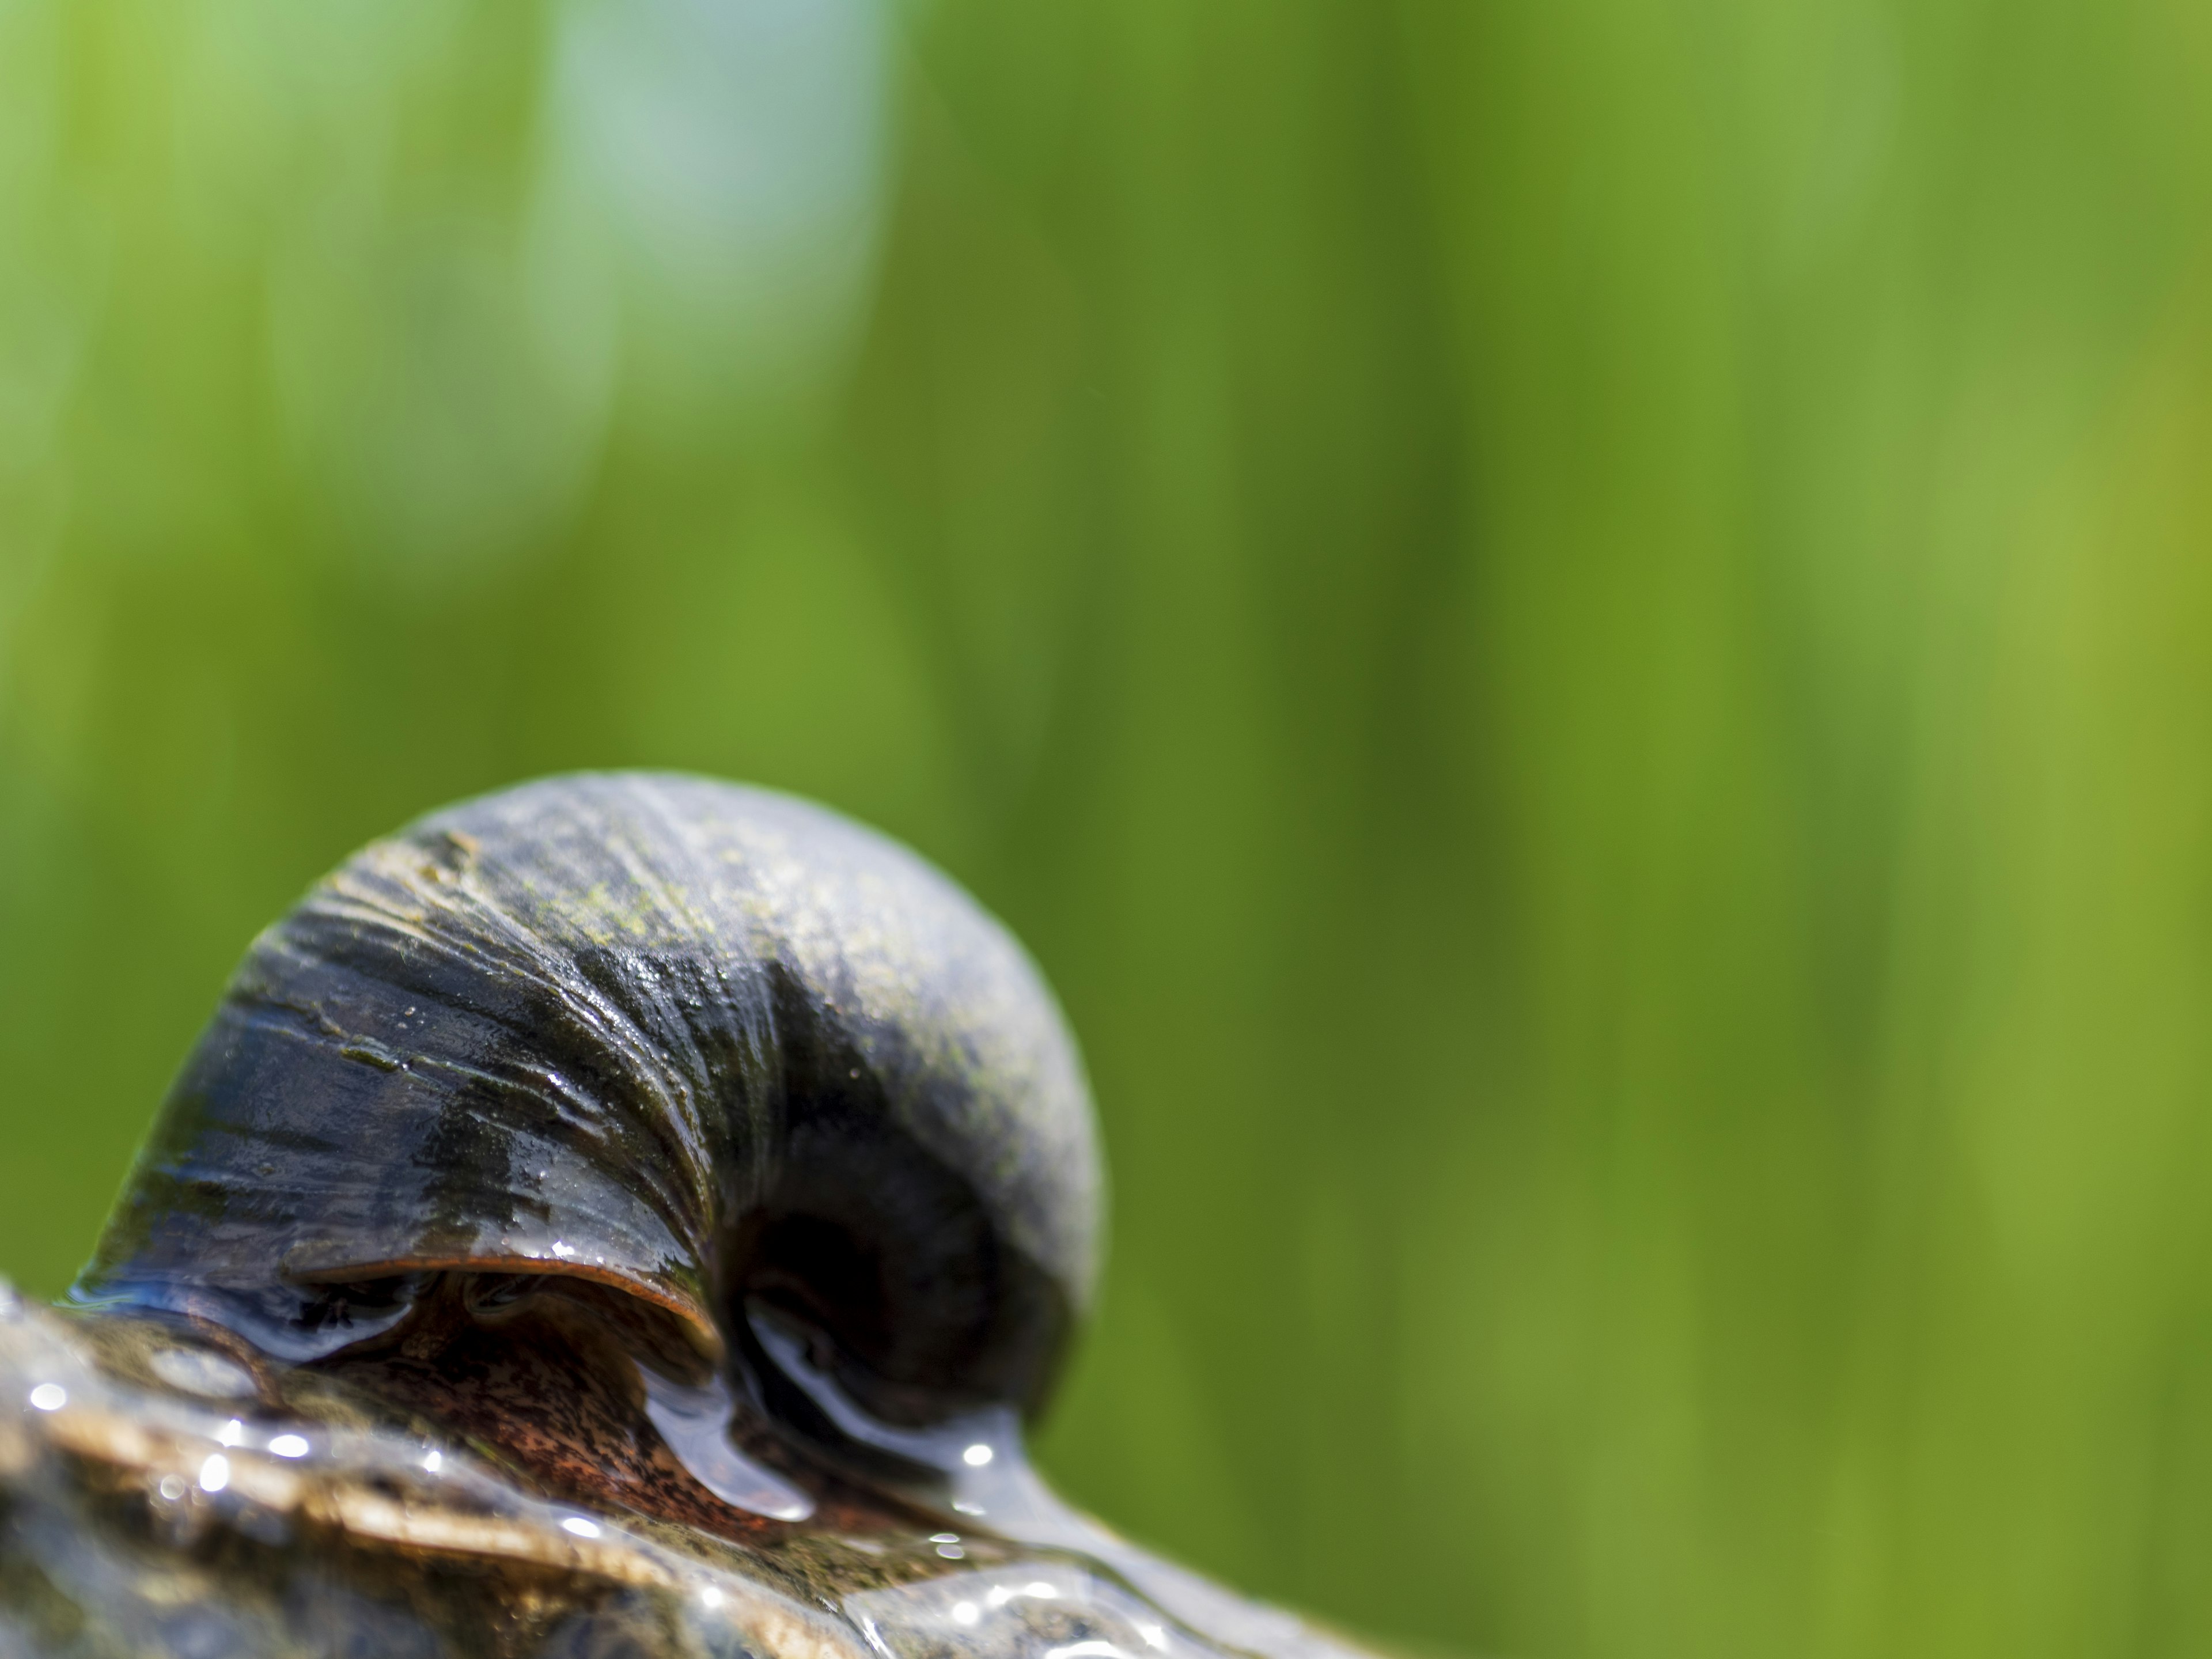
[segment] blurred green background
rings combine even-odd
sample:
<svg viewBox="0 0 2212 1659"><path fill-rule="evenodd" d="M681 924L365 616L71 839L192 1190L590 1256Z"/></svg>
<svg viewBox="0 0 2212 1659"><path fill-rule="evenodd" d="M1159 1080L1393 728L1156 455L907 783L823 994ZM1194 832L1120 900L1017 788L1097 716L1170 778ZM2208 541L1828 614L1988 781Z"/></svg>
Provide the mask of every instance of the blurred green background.
<svg viewBox="0 0 2212 1659"><path fill-rule="evenodd" d="M1423 1650L1577 1656L2172 1655L2212 1650L2212 11L2174 0L0 0L0 1266L44 1293L68 1282L173 1069L252 933L349 848L435 804L540 772L591 764L689 767L813 793L913 841L1012 921L1058 983L1088 1048L1116 1179L1108 1293L1042 1448L1066 1488L1121 1526L1245 1586Z"/></svg>

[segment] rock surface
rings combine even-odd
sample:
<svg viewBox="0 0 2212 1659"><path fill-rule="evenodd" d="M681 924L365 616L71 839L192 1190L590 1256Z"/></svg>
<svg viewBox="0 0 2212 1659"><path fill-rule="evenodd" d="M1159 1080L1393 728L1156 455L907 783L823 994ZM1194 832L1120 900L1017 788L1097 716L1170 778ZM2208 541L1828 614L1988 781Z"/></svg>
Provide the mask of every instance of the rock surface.
<svg viewBox="0 0 2212 1659"><path fill-rule="evenodd" d="M59 1313L26 1305L0 1285L0 1656L116 1656L562 1659L1163 1659L1261 1653L1276 1659L1327 1659L1343 1651L1286 1615L1237 1601L1081 1522L1096 1550L1037 1545L884 1511L845 1529L766 1524L743 1539L551 1493L492 1443L471 1443L342 1378L270 1361L222 1330L141 1316Z"/></svg>

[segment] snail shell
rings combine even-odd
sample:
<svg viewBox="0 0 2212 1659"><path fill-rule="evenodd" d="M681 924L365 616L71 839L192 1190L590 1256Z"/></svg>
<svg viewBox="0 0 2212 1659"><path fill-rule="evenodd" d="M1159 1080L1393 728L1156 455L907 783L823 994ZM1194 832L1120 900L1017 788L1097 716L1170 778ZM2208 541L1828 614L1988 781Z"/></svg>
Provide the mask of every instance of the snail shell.
<svg viewBox="0 0 2212 1659"><path fill-rule="evenodd" d="M76 1297L211 1319L288 1361L319 1360L394 1327L433 1281L524 1274L617 1303L660 1348L718 1369L774 1329L803 1332L844 1396L878 1423L919 1429L994 1407L1030 1414L1042 1402L1094 1279L1101 1169L1081 1064L1054 1000L1019 945L949 880L907 851L823 809L762 790L674 775L605 774L552 778L439 811L356 854L256 941L168 1097Z"/></svg>

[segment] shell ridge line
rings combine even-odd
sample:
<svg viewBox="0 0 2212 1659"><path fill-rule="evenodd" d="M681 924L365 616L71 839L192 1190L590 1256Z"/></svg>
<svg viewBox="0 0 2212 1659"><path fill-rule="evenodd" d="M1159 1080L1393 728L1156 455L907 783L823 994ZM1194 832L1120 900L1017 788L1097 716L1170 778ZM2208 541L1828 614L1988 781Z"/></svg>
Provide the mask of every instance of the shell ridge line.
<svg viewBox="0 0 2212 1659"><path fill-rule="evenodd" d="M709 1075L713 1065L690 1028L680 996L669 984L670 974L654 957L642 951L607 951L604 959L622 981L625 994L649 1019L623 1011L623 1018L635 1033L638 1044L659 1075L669 1104L680 1108L684 1127L703 1144L712 1144L717 1127L708 1116L694 1080ZM605 1000L619 1006L619 1000L609 995Z"/></svg>
<svg viewBox="0 0 2212 1659"><path fill-rule="evenodd" d="M586 939L629 937L606 947L611 958L632 970L623 975L623 992L658 1018L632 1023L649 1033L645 1045L665 1078L669 1098L702 1146L727 1146L732 1138L732 1106L739 1106L749 1134L744 1155L717 1159L711 1172L719 1199L733 1212L766 1188L775 1161L780 1091L775 1075L774 1010L758 963L744 960L751 939L732 939L727 917L686 897L687 887L727 900L715 871L698 855L698 842L657 778L604 779L589 775L578 781L592 802L590 846L573 850L564 836L541 863L565 869L571 888L585 888L601 908L615 908L602 860L612 860L623 878L623 894L652 902L649 911L629 910L627 927L585 932ZM713 976L695 970L679 984L684 948L712 957L721 972ZM708 1033L737 1037L734 1067L702 1042ZM689 879L654 854L654 847L669 847L690 865ZM577 925L574 897L560 908L564 927ZM731 967L743 975L738 986L730 983ZM659 947L646 943L658 932Z"/></svg>
<svg viewBox="0 0 2212 1659"><path fill-rule="evenodd" d="M595 1149L605 1151L619 1146L617 1115L597 1097L556 1072L519 1061L510 1066L475 1065L416 1048L400 1066L423 1078L440 1075L486 1085L504 1100L535 1103L543 1115L520 1127L477 1112L472 1115L487 1128L505 1134L521 1134L571 1148L587 1159ZM684 1170L692 1159L672 1146L670 1157L637 1160L631 1176L657 1195L654 1206L672 1224L686 1212L687 1196L669 1177ZM382 1048L377 1038L334 1030L329 1033L343 1054ZM272 1144L310 1149L309 1143L301 1138L282 1139L272 1130L263 1130L260 1136ZM284 1035L309 1044L316 1039L281 1022L273 1022ZM311 1149L336 1152L337 1144L319 1137ZM686 1226L672 1226L678 1235L691 1231Z"/></svg>
<svg viewBox="0 0 2212 1659"><path fill-rule="evenodd" d="M666 1134L662 1114L649 1106L625 1106L561 1077L565 1088L550 1093L541 1079L555 1074L542 1069L495 1070L454 1060L413 1043L406 1065L418 1073L439 1073L490 1085L503 1098L534 1101L544 1110L544 1121L520 1126L473 1114L486 1128L505 1134L522 1132L588 1148L617 1146L627 1127L659 1139L659 1156L629 1160L630 1176L653 1190L659 1208L678 1237L697 1236L689 1217L703 1206L705 1163L680 1138ZM569 985L532 962L517 976L551 995L579 1028L593 1033L601 1060L621 1062L606 1069L621 1074L636 1095L673 1095L672 1081L658 1064L650 1063L651 1041L616 1006L583 981ZM477 1016L524 1048L535 1032L492 1008L484 1008ZM321 1027L332 1039L361 1048L380 1039L349 1031L324 1018Z"/></svg>
<svg viewBox="0 0 2212 1659"><path fill-rule="evenodd" d="M299 915L321 915L388 933L406 946L434 945L450 960L471 962L487 969L536 975L544 948L538 933L477 882L462 879L427 890L417 884L419 842L394 836L369 844L352 863L332 874L312 893Z"/></svg>
<svg viewBox="0 0 2212 1659"><path fill-rule="evenodd" d="M619 1150L619 1138L609 1131L604 1114L592 1110L592 1098L574 1091L551 1091L542 1086L538 1076L524 1071L496 1072L455 1060L424 1058L415 1061L416 1069L422 1074L437 1073L488 1085L505 1097L535 1101L545 1109L545 1120L521 1130L477 1115L487 1127L541 1140L589 1158L591 1152ZM681 1194L670 1188L649 1160L631 1171L635 1180L653 1188L660 1200L652 1206L667 1219L681 1213ZM681 1237L682 1230L672 1226L672 1233Z"/></svg>
<svg viewBox="0 0 2212 1659"><path fill-rule="evenodd" d="M572 848L564 838L542 846L539 861L566 872L568 882L545 884L538 871L526 872L517 883L545 913L541 921L521 919L499 896L489 869L474 860L457 885L479 914L496 920L514 943L522 969L572 1006L580 1000L595 1012L602 1045L620 1056L635 1079L652 1079L659 1106L677 1110L621 1113L659 1141L659 1158L640 1158L641 1168L682 1170L703 1205L711 1198L714 1158L697 1155L714 1146L714 1127L698 1109L690 1079L705 1071L705 1059L658 972L630 974L623 989L641 1006L635 1012L583 971L575 940L564 936L576 927L585 894L593 908L611 911L614 887L591 854L614 857L632 889L667 889L665 882L649 880L626 827L602 811L590 827L596 832L589 845ZM687 925L667 928L667 945L705 944L713 935L691 912L667 909ZM453 832L441 826L447 814L434 814L404 834L416 840ZM635 928L626 952L635 964L653 964L653 957L636 935L651 931ZM602 945L618 960L626 954L623 945ZM665 1133L678 1125L690 1131L688 1138ZM641 1011L659 1014L655 1021L639 1018Z"/></svg>
<svg viewBox="0 0 2212 1659"><path fill-rule="evenodd" d="M774 1187L776 1167L781 1163L781 1123L789 1109L775 1061L778 1050L774 1000L767 982L766 965L747 929L740 929L745 945L759 960L739 965L756 982L744 995L729 982L726 969L708 988L738 1042L738 1098L714 1103L722 1111L733 1106L744 1116L750 1158L736 1161L723 1182L724 1224L762 1201ZM669 782L656 777L641 780L635 793L656 820L662 843L681 851L686 866L682 882L656 870L667 901L689 918L697 938L720 939L731 931L726 862L709 856L702 824L674 808ZM714 916L684 896L688 889L720 899ZM726 946L720 953L726 961L732 954Z"/></svg>
<svg viewBox="0 0 2212 1659"><path fill-rule="evenodd" d="M719 953L722 929L715 920L684 899L680 885L640 843L629 823L610 824L605 848L618 860L633 891L656 902L665 933L672 945L691 944ZM672 951L654 951L641 943L633 948L631 959L637 968L635 991L653 1004L661 1017L657 1034L664 1046L681 1048L682 1058L669 1067L677 1077L687 1080L708 1075L712 1068L677 988L670 982ZM706 1103L692 1098L687 1088L685 1095L699 1115L699 1127L704 1130Z"/></svg>
<svg viewBox="0 0 2212 1659"><path fill-rule="evenodd" d="M495 881L483 862L473 862L461 879L422 896L435 908L434 930L492 922L507 937L516 967L584 1018L643 1103L636 1106L595 1095L595 1143L644 1190L696 1275L710 1274L711 1242L728 1193L759 1186L758 1166L770 1138L756 1131L747 1156L729 1156L726 1091L700 1089L726 1069L701 1046L684 994L709 991L750 1041L741 1042L737 1093L750 1103L768 1095L757 1020L745 1020L745 1004L766 1005L763 993L729 994L726 983L678 985L671 975L684 949L723 957L714 919L682 897L681 884L649 856L636 827L608 810L577 814L579 832L541 842L526 868ZM638 898L652 903L652 913L623 927L584 926L590 910L611 912ZM603 966L594 972L575 953L579 937L605 939ZM394 840L403 846L449 831L434 814ZM519 916L503 894L517 888L534 916ZM404 882L420 862L402 855L391 861ZM471 915L453 916L465 902Z"/></svg>
<svg viewBox="0 0 2212 1659"><path fill-rule="evenodd" d="M497 973L548 995L578 1029L591 1035L600 1060L614 1061L635 1093L647 1098L641 1107L602 1095L590 1097L611 1123L599 1133L641 1130L658 1142L658 1157L637 1160L639 1170L673 1200L672 1176L690 1189L690 1196L670 1209L672 1220L690 1206L704 1206L712 1186L710 1160L701 1158L696 1147L668 1133L670 1115L657 1109L684 1098L680 1073L665 1059L658 1037L553 946L556 943L518 917L480 882L465 878L431 895L422 927L405 928L401 934L410 946L429 948L449 961L480 972ZM502 1030L519 1048L526 1048L538 1036L535 1020L521 1024L503 1009L487 1004L476 1008L477 1017ZM412 842L395 837L367 848L364 860L380 856L398 872L385 878L404 883L420 860L403 856ZM380 896L350 895L362 921L390 933L391 908Z"/></svg>
<svg viewBox="0 0 2212 1659"><path fill-rule="evenodd" d="M496 925L507 938L469 932L453 906L441 904L414 915L403 914L380 890L352 890L343 871L316 890L295 914L281 925L289 958L302 965L319 959L337 963L346 955L325 950L311 954L291 944L291 936L304 933L317 937L326 928L353 951L370 947L380 939L391 943L390 954L398 961L414 963L426 957L492 977L503 974L538 982L544 979L528 936L495 906L479 905L473 917ZM382 851L387 844L380 842L364 851L364 859Z"/></svg>

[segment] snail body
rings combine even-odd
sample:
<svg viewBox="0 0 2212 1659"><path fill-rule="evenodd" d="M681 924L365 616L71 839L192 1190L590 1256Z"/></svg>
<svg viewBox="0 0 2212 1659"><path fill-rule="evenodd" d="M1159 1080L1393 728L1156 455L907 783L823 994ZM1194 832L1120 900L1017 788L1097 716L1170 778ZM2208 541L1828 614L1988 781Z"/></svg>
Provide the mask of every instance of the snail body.
<svg viewBox="0 0 2212 1659"><path fill-rule="evenodd" d="M62 1324L21 1311L0 1322L0 1385L24 1386L52 1443L0 1440L0 1568L28 1471L60 1469L223 1515L231 1448L254 1436L325 1483L314 1501L281 1468L262 1487L293 1494L274 1523L401 1506L378 1583L421 1612L440 1550L493 1554L533 1583L577 1567L574 1540L619 1524L732 1577L709 1598L796 1597L810 1636L768 1620L743 1645L771 1659L948 1651L942 1634L885 1645L925 1580L1011 1564L1097 1574L1148 1643L1287 1656L1334 1651L1292 1620L1252 1607L1110 1537L1050 1495L1021 1450L1093 1291L1102 1171L1078 1052L1048 988L1012 937L940 873L875 833L792 797L693 777L606 773L549 779L436 812L352 857L255 942L167 1097ZM536 1652L495 1582L488 1602L438 1601L441 1651ZM433 1498L392 1493L481 1461L471 1518L428 1524ZM295 1427L177 1414L212 1376ZM1025 1591L984 1585L951 1607L951 1650L994 1651L976 1621ZM621 1581L649 1600L693 1571L655 1559ZM52 1511L28 1538L108 1528L97 1508ZM844 1637L816 1630L820 1608L842 1609ZM605 1573L570 1589L604 1600Z"/></svg>

